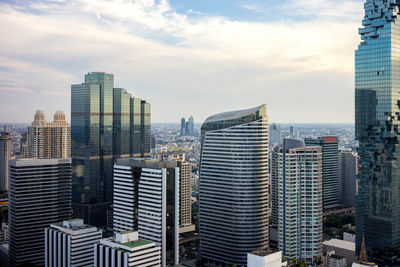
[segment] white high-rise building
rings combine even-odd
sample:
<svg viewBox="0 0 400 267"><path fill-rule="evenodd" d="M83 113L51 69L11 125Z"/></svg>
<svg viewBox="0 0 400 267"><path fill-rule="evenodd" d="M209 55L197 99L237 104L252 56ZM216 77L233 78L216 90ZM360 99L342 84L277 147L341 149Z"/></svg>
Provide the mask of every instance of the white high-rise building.
<svg viewBox="0 0 400 267"><path fill-rule="evenodd" d="M94 251L93 246L99 243L102 237L102 231L93 226L85 225L82 219L74 219L70 220L66 220L58 223L51 224L50 227L45 229L45 267L89 267L94 266Z"/></svg>
<svg viewBox="0 0 400 267"><path fill-rule="evenodd" d="M200 238L201 253L205 264L209 263L227 265L247 265L247 253L257 250L268 248L268 230L269 218L268 189L269 185L268 160L268 118L266 114L266 104L251 109L222 113L209 117L202 126L201 131L202 150L200 168L199 210Z"/></svg>
<svg viewBox="0 0 400 267"><path fill-rule="evenodd" d="M95 262L94 266L97 267L161 267L161 253L160 248L156 243L146 240L140 239L137 231L126 231L124 232L115 233L115 237L101 240L99 244L96 244L94 250L95 254L94 258Z"/></svg>
<svg viewBox="0 0 400 267"><path fill-rule="evenodd" d="M179 168L176 161L147 160L143 159L119 159L114 166L114 194L113 227L115 232L122 231L128 231L131 229L138 229L140 239L148 240L156 243L161 246L161 250L162 266L166 266L171 264L176 265L179 261L179 225L180 205Z"/></svg>
<svg viewBox="0 0 400 267"><path fill-rule="evenodd" d="M271 190L278 196L273 196L278 199L278 206L273 207L274 221L278 221L278 232L279 248L284 256L291 259L295 258L314 263L320 260L322 256L322 251L323 231L322 233L323 219L322 186L322 147L305 147L304 142L294 139L284 139L284 143L282 148L275 148L272 153L272 166L277 169L271 173L271 179L273 184L278 184L278 188Z"/></svg>

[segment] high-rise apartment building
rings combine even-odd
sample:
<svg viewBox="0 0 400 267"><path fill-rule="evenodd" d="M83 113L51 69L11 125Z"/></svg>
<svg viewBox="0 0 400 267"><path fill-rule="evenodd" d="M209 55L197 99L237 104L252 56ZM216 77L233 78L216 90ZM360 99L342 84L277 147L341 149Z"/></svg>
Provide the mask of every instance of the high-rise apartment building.
<svg viewBox="0 0 400 267"><path fill-rule="evenodd" d="M277 124L274 123L269 126L269 143L270 147L282 145L283 139L281 128L281 126Z"/></svg>
<svg viewBox="0 0 400 267"><path fill-rule="evenodd" d="M25 263L30 263L39 266L43 266L45 259L45 228L54 222L66 220L71 218L71 159L18 159L20 160L10 160L9 205L9 267L15 267Z"/></svg>
<svg viewBox="0 0 400 267"><path fill-rule="evenodd" d="M305 138L305 142L306 146L318 146L322 147L322 170L323 192L323 209L330 209L339 207L340 190L339 179L339 163L338 156L339 152L338 145L338 138L335 136L324 136L317 138Z"/></svg>
<svg viewBox="0 0 400 267"><path fill-rule="evenodd" d="M70 220L65 220L61 222L51 224L48 228L45 228L45 236L44 240L45 244L45 267L73 267L78 266L87 267L94 266L94 245L99 243L102 237L102 231L93 226L85 225L82 219L72 219Z"/></svg>
<svg viewBox="0 0 400 267"><path fill-rule="evenodd" d="M132 229L138 230L140 239L148 240L160 244L161 248L161 258L162 266L175 265L179 263L179 241L180 189L179 168L176 161L147 160L143 159L119 159L114 167L114 197L113 224L114 232L128 231Z"/></svg>
<svg viewBox="0 0 400 267"><path fill-rule="evenodd" d="M127 231L116 233L114 238L102 239L100 243L95 245L95 262L94 267L161 267L161 253L160 248L156 243L146 240L141 239L137 231Z"/></svg>
<svg viewBox="0 0 400 267"><path fill-rule="evenodd" d="M339 154L339 173L340 195L340 204L345 207L355 207L356 185L356 179L358 168L358 157L355 152L349 151L341 151Z"/></svg>
<svg viewBox="0 0 400 267"><path fill-rule="evenodd" d="M150 104L138 98L134 98L122 88L114 88L114 75L102 72L93 72L85 75L85 83L71 86L71 126L73 178L73 207L74 217L83 218L87 224L98 226L106 226L107 211L111 209L113 190L112 173L114 161L121 157L146 157L150 156Z"/></svg>
<svg viewBox="0 0 400 267"><path fill-rule="evenodd" d="M284 256L291 259L297 258L312 263L320 262L322 256L323 226L322 185L322 147L306 147L302 141L294 139L284 139L283 147L279 148L275 147L272 154L274 154L272 163L270 163L278 169L272 175L271 180L276 180L278 184L277 195L278 201L278 205L273 207L275 210L273 220L278 221L278 230L279 248Z"/></svg>
<svg viewBox="0 0 400 267"><path fill-rule="evenodd" d="M355 53L355 108L356 138L359 142L358 154L360 158L359 171L357 176L358 192L356 203L356 239L357 256L360 251L362 239L365 235L365 242L368 255L374 258L379 257L379 251L392 251L394 255L400 255L400 165L398 164L399 154L400 97L399 93L400 82L397 78L400 70L400 44L398 40L400 36L399 12L400 6L399 1L367 0L364 5L365 11L365 16L359 31L362 40Z"/></svg>
<svg viewBox="0 0 400 267"><path fill-rule="evenodd" d="M9 177L9 161L12 157L13 153L13 143L11 137L11 135L7 133L2 133L0 137L0 190L4 192L4 191L8 191Z"/></svg>
<svg viewBox="0 0 400 267"><path fill-rule="evenodd" d="M268 119L266 113L266 105L245 110L235 111L218 114L210 117L203 123L201 130L201 150L199 200L200 246L202 261L207 262L234 265L245 265L247 261L247 253L260 249L268 248L268 217L269 213L268 200L268 188L269 183L268 176Z"/></svg>
<svg viewBox="0 0 400 267"><path fill-rule="evenodd" d="M26 157L29 158L70 158L71 146L71 138L70 127L63 112L59 111L55 113L53 122L47 122L43 111L37 111L34 117L34 120L28 128L27 138L28 148Z"/></svg>

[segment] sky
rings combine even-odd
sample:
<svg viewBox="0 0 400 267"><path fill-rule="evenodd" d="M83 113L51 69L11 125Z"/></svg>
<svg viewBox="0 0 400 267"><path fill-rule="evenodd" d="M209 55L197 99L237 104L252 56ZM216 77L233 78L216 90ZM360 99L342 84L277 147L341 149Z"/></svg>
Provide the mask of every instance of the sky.
<svg viewBox="0 0 400 267"><path fill-rule="evenodd" d="M181 117L194 116L195 122L201 122L215 113L254 107L266 103L269 121L291 123L333 123L354 121L354 52L361 39L357 33L363 17L363 0L121 0L0 0L0 122L32 122L35 110L44 110L50 120L54 111L63 110L70 116L70 85L82 83L84 74L93 71L102 71L114 74L115 86L125 88L134 96L144 99L152 104L152 122L179 122Z"/></svg>

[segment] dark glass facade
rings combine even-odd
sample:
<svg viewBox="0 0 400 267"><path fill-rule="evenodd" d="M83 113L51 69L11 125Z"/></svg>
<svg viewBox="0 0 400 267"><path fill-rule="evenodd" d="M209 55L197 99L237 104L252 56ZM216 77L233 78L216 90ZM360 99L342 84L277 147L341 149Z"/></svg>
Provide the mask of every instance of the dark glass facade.
<svg viewBox="0 0 400 267"><path fill-rule="evenodd" d="M112 74L94 72L85 75L85 83L71 86L71 150L73 170L73 206L74 216L80 216L84 215L85 223L97 226L105 226L107 217L106 213L112 203L113 173L113 165L117 158L134 156L145 157L150 155L150 104L133 97L122 88L114 88L114 78Z"/></svg>
<svg viewBox="0 0 400 267"><path fill-rule="evenodd" d="M359 30L362 40L355 54L355 104L356 138L359 142L358 152L360 157L357 185L358 190L356 198L357 254L359 253L363 236L365 236L366 247L369 257L378 258L382 250L391 251L399 256L400 246L400 149L399 145L400 105L400 25L398 21L400 3L396 1L367 0L365 4L365 17L363 21L363 27Z"/></svg>
<svg viewBox="0 0 400 267"><path fill-rule="evenodd" d="M305 146L318 146L322 147L322 172L323 194L323 208L325 209L338 208L340 204L339 203L340 194L339 175L339 165L338 138L335 136L325 136L317 138L305 138Z"/></svg>

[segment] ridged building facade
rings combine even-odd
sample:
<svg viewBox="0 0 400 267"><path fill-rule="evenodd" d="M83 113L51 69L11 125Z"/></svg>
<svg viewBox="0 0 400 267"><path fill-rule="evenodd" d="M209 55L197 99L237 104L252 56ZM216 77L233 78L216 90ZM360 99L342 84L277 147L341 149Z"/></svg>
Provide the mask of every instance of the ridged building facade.
<svg viewBox="0 0 400 267"><path fill-rule="evenodd" d="M199 193L200 247L203 262L214 264L245 265L247 261L247 253L260 249L268 248L268 218L269 214L268 199L269 176L268 163L268 119L266 113L266 105L250 109L223 113L209 117L201 127L201 142L200 185Z"/></svg>
<svg viewBox="0 0 400 267"><path fill-rule="evenodd" d="M70 219L71 217L71 159L20 159L10 161L9 213L9 266L14 267L29 263L38 266L43 266L45 262L45 229L52 223Z"/></svg>

